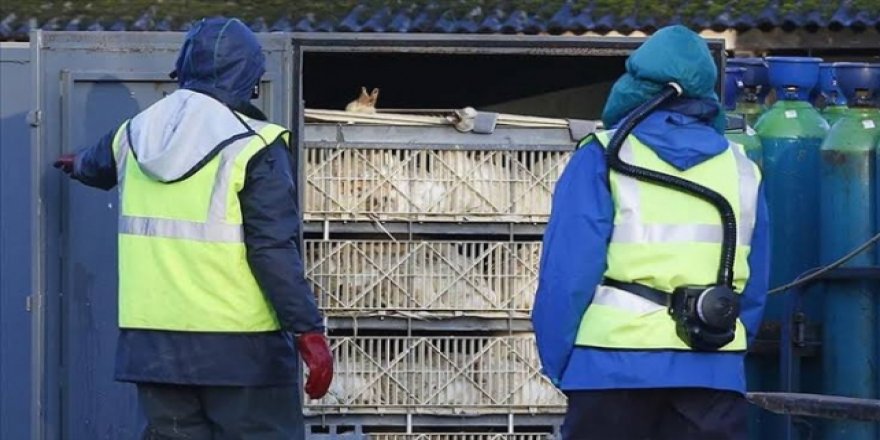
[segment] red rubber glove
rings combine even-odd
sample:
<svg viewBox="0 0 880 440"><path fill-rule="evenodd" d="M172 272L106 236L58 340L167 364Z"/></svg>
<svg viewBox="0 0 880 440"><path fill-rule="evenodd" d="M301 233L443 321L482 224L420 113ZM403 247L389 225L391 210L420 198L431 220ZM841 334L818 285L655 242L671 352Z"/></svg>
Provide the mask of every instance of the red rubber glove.
<svg viewBox="0 0 880 440"><path fill-rule="evenodd" d="M309 370L308 378L305 387L305 392L313 399L319 399L327 393L333 377L333 360L327 339L323 333L314 332L301 334L297 339L297 346L302 357Z"/></svg>
<svg viewBox="0 0 880 440"><path fill-rule="evenodd" d="M74 154L64 154L55 161L53 165L56 168L61 170L68 175L72 173L74 168L75 156Z"/></svg>

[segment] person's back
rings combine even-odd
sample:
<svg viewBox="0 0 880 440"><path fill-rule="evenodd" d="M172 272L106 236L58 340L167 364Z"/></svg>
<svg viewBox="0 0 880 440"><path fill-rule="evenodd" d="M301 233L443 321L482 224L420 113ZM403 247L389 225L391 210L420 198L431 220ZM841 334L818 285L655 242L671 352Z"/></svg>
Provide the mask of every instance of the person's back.
<svg viewBox="0 0 880 440"><path fill-rule="evenodd" d="M743 356L760 323L767 286L767 219L758 168L747 159L740 145L729 144L723 135L723 114L713 90L717 71L703 40L682 27L662 29L628 59L627 74L616 83L603 115L607 126L615 128L630 112L659 93L669 81L681 86L684 96L667 102L636 126L617 152L608 152L615 129L585 138L556 186L550 222L546 232L533 320L544 372L570 398L563 433L565 439L744 439L747 431ZM735 246L729 303L740 307L738 318L722 330L682 315L681 308L718 284L726 222L715 205L675 185L660 185L609 166L608 154L616 155L626 164L687 181L715 193L729 204L735 216Z"/></svg>
<svg viewBox="0 0 880 440"><path fill-rule="evenodd" d="M332 376L332 361L323 331L323 321L305 277L298 249L299 220L287 129L272 123L249 101L257 96L258 84L265 70L265 60L255 36L241 21L218 18L199 21L188 34L173 74L182 87L135 116L90 148L57 163L84 184L106 189L119 187L119 325L121 329L117 357L116 380L137 383L140 401L148 421L145 438L253 438L291 439L304 437L299 391L299 361L292 333L311 371L306 390L314 399L325 394Z"/></svg>

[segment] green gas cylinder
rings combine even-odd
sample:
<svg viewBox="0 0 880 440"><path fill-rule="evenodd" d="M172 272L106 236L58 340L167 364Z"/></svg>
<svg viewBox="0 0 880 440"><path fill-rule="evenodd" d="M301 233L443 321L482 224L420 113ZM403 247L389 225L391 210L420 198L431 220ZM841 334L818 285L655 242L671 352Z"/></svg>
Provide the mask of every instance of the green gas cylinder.
<svg viewBox="0 0 880 440"><path fill-rule="evenodd" d="M734 130L728 130L725 135L732 142L742 145L745 149L746 155L760 167L763 167L762 146L761 141L756 132L751 126L746 125L742 129Z"/></svg>
<svg viewBox="0 0 880 440"><path fill-rule="evenodd" d="M726 63L730 68L743 69L740 78L739 91L737 95L734 113L744 116L747 126L754 127L758 119L766 110L764 103L770 90L769 86L767 62L760 58L729 58Z"/></svg>
<svg viewBox="0 0 880 440"><path fill-rule="evenodd" d="M754 102L741 102L737 104L735 112L744 116L747 126L754 127L761 115L765 112L766 108L761 104Z"/></svg>
<svg viewBox="0 0 880 440"><path fill-rule="evenodd" d="M822 114L828 122L829 126L833 126L847 111L847 103L846 98L839 85L836 73L836 67L840 67L843 63L820 63L819 80L817 87L812 91L816 97L816 102L821 102Z"/></svg>
<svg viewBox="0 0 880 440"><path fill-rule="evenodd" d="M729 140L743 146L747 155L760 167L762 163L762 150L760 141L751 125L747 124L748 116L736 113L738 108L743 108L740 101L745 85L743 79L748 70L741 67L727 67L725 71L725 84L724 105L727 112L728 126L725 135ZM753 113L750 117L757 117Z"/></svg>
<svg viewBox="0 0 880 440"><path fill-rule="evenodd" d="M829 105L822 110L822 114L830 126L832 126L839 120L845 116L849 108L845 105Z"/></svg>
<svg viewBox="0 0 880 440"><path fill-rule="evenodd" d="M770 81L776 90L778 99L768 111L763 114L756 125L763 149L764 186L769 208L773 241L771 285L776 286L790 282L818 264L818 210L819 150L829 128L828 123L808 100L811 91L818 81L819 58L769 57ZM781 319L782 305L780 296L768 299L765 317L768 321ZM810 316L819 312L819 306L809 303L805 305Z"/></svg>
<svg viewBox="0 0 880 440"><path fill-rule="evenodd" d="M828 264L867 241L876 233L875 214L871 206L874 201L874 150L880 134L880 110L874 107L875 82L880 78L880 69L873 69L865 63L836 63L837 77L850 107L833 126L821 147L820 184L820 264ZM825 282L825 300L823 323L823 393L871 399L875 397L878 380L876 371L875 352L877 324L874 308L876 281L847 280ZM822 438L830 440L876 440L876 426L841 421L828 423ZM847 265L862 267L874 265L873 254L863 253L850 260Z"/></svg>

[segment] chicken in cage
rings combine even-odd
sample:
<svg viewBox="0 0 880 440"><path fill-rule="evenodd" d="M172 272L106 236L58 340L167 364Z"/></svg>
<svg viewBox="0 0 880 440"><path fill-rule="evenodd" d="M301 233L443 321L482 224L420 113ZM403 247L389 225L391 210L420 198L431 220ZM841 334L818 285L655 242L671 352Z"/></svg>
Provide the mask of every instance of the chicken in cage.
<svg viewBox="0 0 880 440"><path fill-rule="evenodd" d="M409 385L415 399L415 403L420 406L454 407L459 406L476 406L480 404L482 391L478 385L470 366L474 361L475 351L468 340L436 339L422 339L415 341L407 358L407 376Z"/></svg>
<svg viewBox="0 0 880 440"><path fill-rule="evenodd" d="M568 159L568 153L548 151L523 151L514 153L512 172L514 177L513 200L515 212L530 216L549 216L552 199L552 194L556 183L561 176Z"/></svg>
<svg viewBox="0 0 880 440"><path fill-rule="evenodd" d="M549 215L550 200L554 185L562 171L567 155L561 152L544 152L430 150L358 149L307 149L307 168L306 214L309 218L378 219L385 221L421 219L452 220L510 220L519 217L532 219Z"/></svg>
<svg viewBox="0 0 880 440"><path fill-rule="evenodd" d="M479 256L475 255L473 242L467 244L471 254L459 253L459 246L451 243L423 243L419 248L423 251L414 254L412 277L413 296L421 308L434 310L457 311L492 311L500 308L500 298L488 281L479 264Z"/></svg>

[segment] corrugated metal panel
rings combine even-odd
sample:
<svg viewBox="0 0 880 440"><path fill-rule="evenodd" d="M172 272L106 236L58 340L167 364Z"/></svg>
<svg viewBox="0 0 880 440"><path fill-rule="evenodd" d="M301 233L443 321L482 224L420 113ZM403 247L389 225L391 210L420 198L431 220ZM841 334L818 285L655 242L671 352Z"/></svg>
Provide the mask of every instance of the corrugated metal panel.
<svg viewBox="0 0 880 440"><path fill-rule="evenodd" d="M0 135L0 223L0 439L25 439L30 437L31 401L31 319L27 309L28 297L34 290L32 266L34 205L32 178L32 150L30 146L30 128L27 121L31 98L31 81L30 50L27 45L0 44Z"/></svg>
<svg viewBox="0 0 880 440"><path fill-rule="evenodd" d="M818 28L860 28L880 26L880 6L873 2L851 0L825 4L776 0L753 2L708 2L692 0L680 0L664 2L619 2L559 1L537 2L512 0L504 1L416 1L397 7L369 0L337 2L260 2L258 8L241 2L188 1L191 6L184 10L169 2L148 7L113 4L114 13L108 14L98 6L81 6L72 3L24 1L4 8L5 12L0 13L0 39L25 39L30 29L107 31L186 30L190 21L206 14L223 14L243 17L255 31L318 32L398 32L535 34L547 32L552 34L615 31L628 34L634 31L651 31L668 24L684 24L697 29L724 30Z"/></svg>

